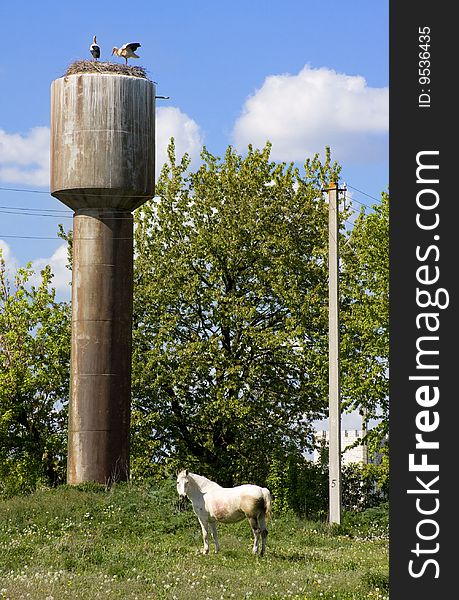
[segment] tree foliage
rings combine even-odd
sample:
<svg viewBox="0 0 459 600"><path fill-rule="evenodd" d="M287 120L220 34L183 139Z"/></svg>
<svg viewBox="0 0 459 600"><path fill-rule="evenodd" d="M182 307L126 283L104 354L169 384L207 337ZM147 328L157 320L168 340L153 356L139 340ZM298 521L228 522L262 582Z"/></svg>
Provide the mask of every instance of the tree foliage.
<svg viewBox="0 0 459 600"><path fill-rule="evenodd" d="M157 186L157 198L137 211L135 240L134 365L134 444L149 450L153 461L174 457L173 463L198 464L224 483L266 477L270 455L275 449L287 452L310 447L311 420L322 417L326 406L327 340L326 208L321 188L338 175L338 166L331 165L328 151L323 165L318 157L306 162L303 175L291 165L277 164L269 160L270 145L260 151L250 148L245 159L229 147L222 161L204 149L202 156L203 163L196 173L187 174L188 162L186 157L176 165L173 145ZM142 431L143 415L148 415L150 426Z"/></svg>
<svg viewBox="0 0 459 600"><path fill-rule="evenodd" d="M359 410L368 420L377 419L380 423L371 431L370 440L375 451L388 432L389 388L389 196L383 192L380 203L373 204L370 214L362 210L342 251L342 350L342 395L345 408Z"/></svg>
<svg viewBox="0 0 459 600"><path fill-rule="evenodd" d="M328 149L323 163L316 156L301 169L270 161L270 146L240 156L230 146L222 160L203 149L201 167L191 174L187 156L177 163L173 143L169 149L169 161L158 180L156 197L135 212L135 251L131 463L134 476L159 475L185 465L228 485L245 481L268 483L276 490L278 506L304 511L304 486L314 469L303 457L312 444L312 421L328 415L328 207L322 190L339 175L339 166L331 163ZM33 286L31 268L19 269L13 282L8 277L4 262L0 260L0 494L32 489L41 481L50 485L64 480L69 374L70 323L69 304L56 302L49 267L42 271L39 285ZM381 420L372 434L375 449L388 429L388 195L382 194L382 202L359 215L351 232L341 231L341 359L343 407ZM309 494L307 510L312 510L315 500ZM71 251L71 235L63 234Z"/></svg>
<svg viewBox="0 0 459 600"><path fill-rule="evenodd" d="M50 485L62 480L65 468L66 422L66 404L68 396L70 329L69 307L66 303L56 303L54 290L50 287L52 276L49 266L41 272L41 280L38 286L31 285L32 270L28 267L18 270L13 283L9 278L4 261L0 256L0 494L8 494L33 489L39 480Z"/></svg>

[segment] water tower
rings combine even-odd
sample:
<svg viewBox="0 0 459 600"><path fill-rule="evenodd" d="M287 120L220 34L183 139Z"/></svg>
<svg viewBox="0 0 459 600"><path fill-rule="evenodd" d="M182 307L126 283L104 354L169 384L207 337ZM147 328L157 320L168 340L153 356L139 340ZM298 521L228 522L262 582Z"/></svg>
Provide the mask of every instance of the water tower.
<svg viewBox="0 0 459 600"><path fill-rule="evenodd" d="M73 72L52 82L51 91L51 194L73 210L72 329L68 449L68 483L73 484L89 481L104 483L125 480L129 477L129 438L131 385L133 274L133 220L132 211L154 196L155 149L155 85L144 76L136 76L141 69L119 65L115 71L104 72L104 63L97 63L97 72Z"/></svg>

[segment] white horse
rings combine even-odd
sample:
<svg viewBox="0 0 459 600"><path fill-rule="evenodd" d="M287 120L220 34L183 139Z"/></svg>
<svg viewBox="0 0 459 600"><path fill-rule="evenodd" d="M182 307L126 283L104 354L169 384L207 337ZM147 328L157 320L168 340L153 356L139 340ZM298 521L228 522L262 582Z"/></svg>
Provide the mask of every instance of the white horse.
<svg viewBox="0 0 459 600"><path fill-rule="evenodd" d="M202 476L183 470L177 475L177 493L182 497L186 496L191 500L194 511L201 525L204 545L203 554L209 553L208 530L210 528L215 545L215 551L218 552L220 547L217 535L216 522L232 523L238 522L247 517L254 535L253 553L257 555L260 536L262 541L260 556L264 555L268 531L266 525L266 519L271 516L271 495L268 489L250 484L243 485L232 488L223 488L218 484Z"/></svg>

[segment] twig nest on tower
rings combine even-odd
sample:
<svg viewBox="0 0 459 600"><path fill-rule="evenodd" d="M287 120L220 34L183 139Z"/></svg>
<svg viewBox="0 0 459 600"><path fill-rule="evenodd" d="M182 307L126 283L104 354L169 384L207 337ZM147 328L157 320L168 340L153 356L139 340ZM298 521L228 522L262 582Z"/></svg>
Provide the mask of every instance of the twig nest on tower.
<svg viewBox="0 0 459 600"><path fill-rule="evenodd" d="M89 60L80 60L72 63L68 68L64 76L87 73L85 74L107 74L122 75L147 79L149 79L146 73L146 68L141 67L108 62L97 62Z"/></svg>

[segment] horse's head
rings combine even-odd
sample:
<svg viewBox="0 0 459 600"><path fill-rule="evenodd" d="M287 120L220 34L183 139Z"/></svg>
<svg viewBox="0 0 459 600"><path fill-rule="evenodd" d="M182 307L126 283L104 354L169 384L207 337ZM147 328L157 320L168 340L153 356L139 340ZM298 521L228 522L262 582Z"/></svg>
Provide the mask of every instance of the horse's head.
<svg viewBox="0 0 459 600"><path fill-rule="evenodd" d="M188 475L188 470L183 470L178 474L177 479L177 491L180 497L186 497L187 495L187 491L189 482Z"/></svg>

